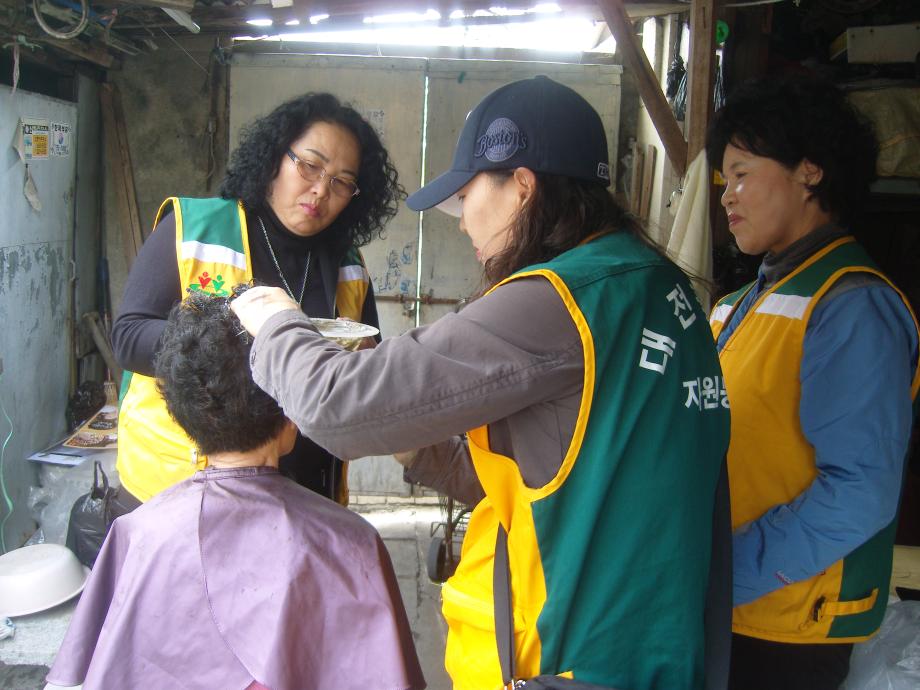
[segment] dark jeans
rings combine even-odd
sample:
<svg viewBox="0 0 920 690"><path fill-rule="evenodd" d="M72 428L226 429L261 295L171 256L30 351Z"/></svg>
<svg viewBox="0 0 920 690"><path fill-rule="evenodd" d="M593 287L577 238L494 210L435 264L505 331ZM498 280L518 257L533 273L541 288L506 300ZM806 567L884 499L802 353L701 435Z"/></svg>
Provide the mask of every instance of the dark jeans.
<svg viewBox="0 0 920 690"><path fill-rule="evenodd" d="M779 643L733 634L729 690L838 690L848 674L852 644L797 644Z"/></svg>

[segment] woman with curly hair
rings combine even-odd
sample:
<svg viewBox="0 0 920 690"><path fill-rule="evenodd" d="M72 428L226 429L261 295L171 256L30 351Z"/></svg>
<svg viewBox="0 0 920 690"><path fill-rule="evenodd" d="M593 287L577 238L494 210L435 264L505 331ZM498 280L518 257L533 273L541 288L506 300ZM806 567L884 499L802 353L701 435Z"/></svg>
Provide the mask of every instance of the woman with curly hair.
<svg viewBox="0 0 920 690"><path fill-rule="evenodd" d="M127 511L208 465L207 458L170 418L154 384L153 363L170 309L191 290L225 296L233 284L252 282L283 288L302 310L314 317L345 317L377 326L378 320L371 284L358 249L377 237L396 212L403 193L394 165L375 131L360 114L329 93L308 93L285 103L243 129L239 147L233 152L219 198L199 199L172 197L163 202L155 222L155 230L141 249L131 269L113 332L115 356L127 372L119 419L118 470L122 484L117 512ZM348 499L342 463L305 437L298 437L294 450L281 459L281 472L304 486L345 504Z"/></svg>
<svg viewBox="0 0 920 690"><path fill-rule="evenodd" d="M853 643L867 639L879 628L886 608L899 496L912 422L912 402L920 388L917 325L907 302L849 233L875 175L877 146L874 135L835 86L808 76L753 81L739 88L716 115L707 138L709 163L720 168L727 182L721 201L739 249L749 255L765 254L755 281L723 299L710 315L731 408L731 439L728 453L733 533L733 635L730 688L741 690L830 690L838 688L847 675Z"/></svg>

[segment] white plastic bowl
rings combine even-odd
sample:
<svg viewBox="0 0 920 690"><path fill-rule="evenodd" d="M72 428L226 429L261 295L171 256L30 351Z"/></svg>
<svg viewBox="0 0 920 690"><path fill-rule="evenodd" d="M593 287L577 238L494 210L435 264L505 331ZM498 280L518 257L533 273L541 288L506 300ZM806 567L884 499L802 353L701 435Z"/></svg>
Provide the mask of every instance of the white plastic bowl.
<svg viewBox="0 0 920 690"><path fill-rule="evenodd" d="M0 556L0 615L12 617L35 613L51 608L72 598L83 590L89 570L82 565L72 551L61 545L48 543L32 545L17 549Z"/></svg>

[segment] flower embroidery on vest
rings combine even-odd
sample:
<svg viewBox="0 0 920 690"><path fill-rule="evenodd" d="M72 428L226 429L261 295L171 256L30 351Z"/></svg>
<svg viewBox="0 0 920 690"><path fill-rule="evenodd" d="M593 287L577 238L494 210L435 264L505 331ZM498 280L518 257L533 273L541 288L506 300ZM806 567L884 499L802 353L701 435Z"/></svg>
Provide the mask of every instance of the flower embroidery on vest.
<svg viewBox="0 0 920 690"><path fill-rule="evenodd" d="M206 270L198 276L198 283L191 283L186 290L191 291L207 292L219 296L229 296L228 292L222 289L225 282L221 274L212 278ZM207 288L210 284L210 290Z"/></svg>

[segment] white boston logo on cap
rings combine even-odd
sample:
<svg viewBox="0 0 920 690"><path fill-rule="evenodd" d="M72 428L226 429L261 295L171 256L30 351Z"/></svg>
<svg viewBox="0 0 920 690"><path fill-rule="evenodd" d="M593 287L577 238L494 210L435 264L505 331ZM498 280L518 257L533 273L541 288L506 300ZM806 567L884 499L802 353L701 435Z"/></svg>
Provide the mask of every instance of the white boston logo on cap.
<svg viewBox="0 0 920 690"><path fill-rule="evenodd" d="M490 162L500 162L510 159L519 149L526 149L527 142L525 137L514 122L507 118L498 118L491 123L485 133L477 140L476 145L475 157L485 156Z"/></svg>

